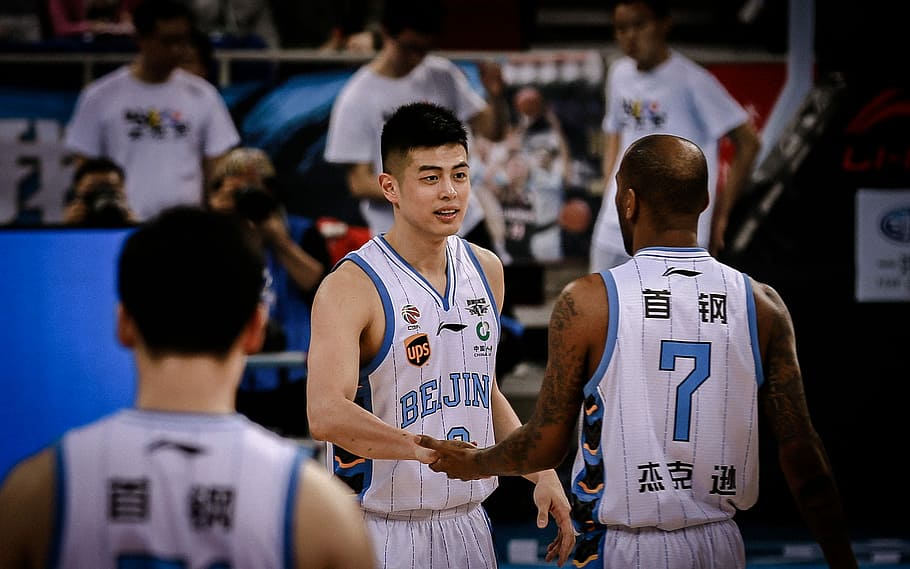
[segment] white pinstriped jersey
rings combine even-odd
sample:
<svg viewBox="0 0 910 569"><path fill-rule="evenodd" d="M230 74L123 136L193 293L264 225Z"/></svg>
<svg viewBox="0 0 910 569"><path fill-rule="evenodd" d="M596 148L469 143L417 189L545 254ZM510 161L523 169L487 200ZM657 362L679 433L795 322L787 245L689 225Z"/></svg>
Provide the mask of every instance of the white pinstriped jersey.
<svg viewBox="0 0 910 569"><path fill-rule="evenodd" d="M499 312L486 278L469 244L458 236L449 236L446 247L447 263L447 289L441 293L394 251L380 234L341 261L357 263L372 280L383 302L386 330L380 351L361 371L355 402L392 426L441 439L460 439L474 442L483 447L495 444L490 400L495 374L495 357L500 334ZM334 472L358 493L364 510L380 513L406 513L415 510L442 510L484 501L498 485L496 477L474 481L449 480L444 473L434 473L429 467L411 459L401 461L362 459L330 443L327 454Z"/></svg>
<svg viewBox="0 0 910 569"><path fill-rule="evenodd" d="M153 412L132 409L121 411L82 428L68 432L57 446L58 490L59 565L60 569L156 567L196 569L293 567L291 528L300 462L305 455L302 447L270 432L238 414L223 415Z"/></svg>
<svg viewBox="0 0 910 569"><path fill-rule="evenodd" d="M603 358L585 388L581 439L573 470L573 513L583 532L593 524L650 527L671 530L732 518L736 509L747 509L756 502L758 490L758 446L757 391L762 379L753 293L747 276L713 259L703 248L645 248L626 263L603 274L609 302L608 333Z"/></svg>

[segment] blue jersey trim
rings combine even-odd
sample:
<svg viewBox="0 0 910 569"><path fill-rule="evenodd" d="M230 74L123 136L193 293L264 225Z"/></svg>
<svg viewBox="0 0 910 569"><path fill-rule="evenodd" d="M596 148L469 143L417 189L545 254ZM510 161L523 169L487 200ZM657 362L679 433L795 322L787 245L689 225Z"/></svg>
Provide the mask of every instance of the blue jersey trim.
<svg viewBox="0 0 910 569"><path fill-rule="evenodd" d="M284 548L283 555L285 569L293 569L295 566L295 544L296 522L295 515L297 498L297 494L299 483L300 471L304 458L308 456L305 448L299 448L293 461L289 478L287 494L285 505L284 540Z"/></svg>
<svg viewBox="0 0 910 569"><path fill-rule="evenodd" d="M362 367L360 372L361 377L365 377L374 371L385 357L390 349L393 337L394 329L394 315L390 295L385 285L379 276L365 260L356 253L351 253L342 260L348 260L353 262L364 271L373 283L380 297L383 307L383 311L385 319L385 329L382 342L377 352L372 360Z"/></svg>
<svg viewBox="0 0 910 569"><path fill-rule="evenodd" d="M584 393L588 395L595 391L601 377L603 377L612 358L616 343L617 338L619 314L619 307L618 294L615 281L611 272L607 270L598 273L603 280L606 291L609 312L607 326L607 333L602 356L594 373L587 383L584 388Z"/></svg>
<svg viewBox="0 0 910 569"><path fill-rule="evenodd" d="M469 242L460 237L458 237L462 242L468 256L471 260L481 278L484 288L493 308L496 317L497 335L501 335L501 327L502 327L500 310L495 297L491 290L487 276L481 264Z"/></svg>
<svg viewBox="0 0 910 569"><path fill-rule="evenodd" d="M751 280L747 274L742 273L743 280L746 292L747 317L750 334L757 384L760 388L763 384L765 380L763 370L758 333L757 316L754 293Z"/></svg>
<svg viewBox="0 0 910 569"><path fill-rule="evenodd" d="M383 235L377 237L376 242L381 245L380 249L388 256L393 257L400 264L408 269L406 274L415 281L431 295L444 310L449 310L453 284L454 280L454 273L452 260L447 246L446 250L447 266L446 271L447 277L446 290L442 296L429 281L394 249L385 239Z"/></svg>

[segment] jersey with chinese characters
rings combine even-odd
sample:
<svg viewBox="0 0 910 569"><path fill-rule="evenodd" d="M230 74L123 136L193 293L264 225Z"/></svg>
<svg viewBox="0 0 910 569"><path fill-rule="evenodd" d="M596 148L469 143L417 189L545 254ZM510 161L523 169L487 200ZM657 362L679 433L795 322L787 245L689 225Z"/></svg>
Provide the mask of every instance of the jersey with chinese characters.
<svg viewBox="0 0 910 569"><path fill-rule="evenodd" d="M221 415L158 412L128 409L67 433L57 446L59 557L57 568L95 568L164 567L193 569L234 568L281 568L294 566L291 531L300 462L306 455L301 446L258 426L239 414Z"/></svg>
<svg viewBox="0 0 910 569"><path fill-rule="evenodd" d="M595 373L585 387L580 442L573 469L573 516L582 532L593 523L671 530L731 518L737 509L751 508L758 496L758 444L757 391L762 379L753 293L749 277L719 262L701 248L644 248L625 264L601 273L605 283L609 305L608 333L603 356Z"/></svg>
<svg viewBox="0 0 910 569"><path fill-rule="evenodd" d="M446 244L447 274L445 291L438 291L379 235L340 262L354 262L370 277L383 303L385 326L384 338L378 354L361 369L355 402L388 424L418 434L426 434L439 439L461 439L484 447L494 444L491 404L496 354L500 334L499 311L485 275L469 244L458 236L449 236ZM376 460L360 458L330 443L327 454L335 473L358 493L365 511L405 514L415 510L443 510L482 502L498 486L496 477L473 481L452 480L415 460Z"/></svg>

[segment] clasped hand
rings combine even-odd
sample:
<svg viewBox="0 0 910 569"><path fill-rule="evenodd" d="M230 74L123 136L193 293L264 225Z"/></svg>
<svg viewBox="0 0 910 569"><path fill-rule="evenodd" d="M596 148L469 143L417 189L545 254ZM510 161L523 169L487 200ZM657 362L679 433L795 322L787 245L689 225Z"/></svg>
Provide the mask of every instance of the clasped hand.
<svg viewBox="0 0 910 569"><path fill-rule="evenodd" d="M489 477L480 473L477 464L477 456L480 451L475 444L459 440L439 440L426 435L416 435L417 444L435 452L436 459L428 463L430 468L436 472L443 472L450 478L465 480L474 480Z"/></svg>
<svg viewBox="0 0 910 569"><path fill-rule="evenodd" d="M545 561L555 561L560 567L567 561L575 545L576 535L570 516L570 506L560 482L554 472L542 473L535 486L534 501L538 509L537 524L540 529L546 527L549 515L553 517L558 527L557 537L548 545ZM474 444L459 440L440 440L424 435L418 435L414 438L419 446L429 449L435 453L435 460L426 462L433 471L446 473L448 477L466 480L485 478L479 464L480 450Z"/></svg>

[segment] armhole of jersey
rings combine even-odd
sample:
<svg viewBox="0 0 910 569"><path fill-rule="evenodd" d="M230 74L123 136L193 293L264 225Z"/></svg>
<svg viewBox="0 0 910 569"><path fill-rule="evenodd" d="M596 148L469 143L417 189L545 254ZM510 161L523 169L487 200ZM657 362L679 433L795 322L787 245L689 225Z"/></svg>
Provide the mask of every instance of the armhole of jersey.
<svg viewBox="0 0 910 569"><path fill-rule="evenodd" d="M466 250L468 255L480 276L487 295L491 302L496 318L497 334L501 336L501 314L495 297L490 287L487 276L473 249L468 241L461 237L458 237L461 241Z"/></svg>
<svg viewBox="0 0 910 569"><path fill-rule="evenodd" d="M299 448L292 462L291 469L289 475L288 487L285 507L284 538L284 567L287 569L293 569L295 566L295 545L296 521L295 516L296 508L296 504L303 460L307 456L307 451L303 448Z"/></svg>
<svg viewBox="0 0 910 569"><path fill-rule="evenodd" d="M394 319L390 295L385 285L379 276L367 262L356 253L350 253L338 263L348 260L353 262L364 271L373 283L381 299L383 309L385 324L385 328L382 343L374 358L366 365L361 368L360 373L361 377L368 375L374 371L387 354L390 348L394 331Z"/></svg>
<svg viewBox="0 0 910 569"><path fill-rule="evenodd" d="M593 375L585 386L584 393L587 395L591 394L597 387L601 378L603 377L612 358L612 354L614 350L617 336L619 313L618 306L619 308L618 294L615 281L611 272L607 270L598 273L604 282L609 310L607 329L607 335L602 356L600 361Z"/></svg>
<svg viewBox="0 0 910 569"><path fill-rule="evenodd" d="M51 538L46 567L49 569L53 569L59 566L59 562L63 536L62 531L66 513L66 505L65 468L63 443L62 439L55 443L53 448L55 476L54 505L51 534Z"/></svg>
<svg viewBox="0 0 910 569"><path fill-rule="evenodd" d="M758 333L757 318L754 291L752 287L751 280L747 274L742 273L745 291L748 325L755 368L756 380L759 388L763 385L764 379Z"/></svg>

